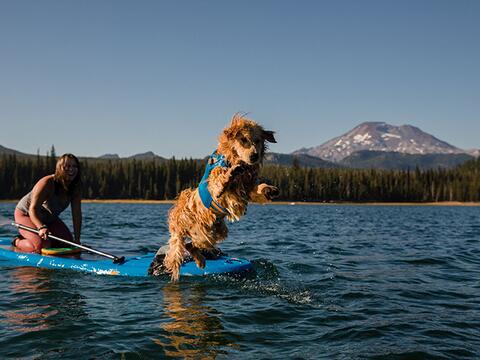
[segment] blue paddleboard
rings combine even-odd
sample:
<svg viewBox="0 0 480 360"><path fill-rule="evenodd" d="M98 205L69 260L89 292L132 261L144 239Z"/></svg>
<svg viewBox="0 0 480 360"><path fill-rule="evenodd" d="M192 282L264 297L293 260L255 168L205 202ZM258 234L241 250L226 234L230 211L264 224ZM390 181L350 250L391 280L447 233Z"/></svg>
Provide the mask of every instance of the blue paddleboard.
<svg viewBox="0 0 480 360"><path fill-rule="evenodd" d="M99 275L114 275L143 277L148 276L148 270L155 254L151 253L144 255L126 258L124 264L114 264L111 260L103 259L87 259L83 254L78 258L57 257L53 256L18 252L11 245L12 238L0 237L0 259L7 260L9 264L17 266L27 266L56 269L68 269L85 272L93 273ZM249 260L233 258L224 256L220 256L210 260L206 259L206 264L204 269L198 268L193 260L185 262L180 269L180 276L202 276L215 274L238 273L249 271L254 268Z"/></svg>

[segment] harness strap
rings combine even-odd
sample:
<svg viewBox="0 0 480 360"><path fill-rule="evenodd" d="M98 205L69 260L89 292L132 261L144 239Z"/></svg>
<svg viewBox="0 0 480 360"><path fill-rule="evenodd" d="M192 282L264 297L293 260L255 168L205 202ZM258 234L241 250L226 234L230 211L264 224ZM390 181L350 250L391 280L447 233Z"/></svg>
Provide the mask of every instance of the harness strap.
<svg viewBox="0 0 480 360"><path fill-rule="evenodd" d="M230 166L223 155L219 154L215 151L209 158L207 162L205 171L203 176L199 184L198 189L200 197L204 206L208 209L212 210L216 215L221 216L228 215L228 210L216 202L212 197L208 189L208 179L212 170L217 167L227 168Z"/></svg>

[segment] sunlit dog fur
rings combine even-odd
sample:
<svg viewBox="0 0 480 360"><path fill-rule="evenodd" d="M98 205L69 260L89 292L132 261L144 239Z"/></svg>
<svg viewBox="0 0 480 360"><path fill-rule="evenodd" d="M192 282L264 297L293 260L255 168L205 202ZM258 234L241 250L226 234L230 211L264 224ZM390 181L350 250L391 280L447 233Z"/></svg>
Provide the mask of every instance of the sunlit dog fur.
<svg viewBox="0 0 480 360"><path fill-rule="evenodd" d="M230 166L227 168L217 167L212 170L208 180L208 189L214 200L228 211L228 215L220 216L204 206L198 192L198 188L189 188L181 192L174 206L169 213L169 229L170 233L169 248L164 260L164 265L174 282L179 279L179 271L187 250L200 268L205 268L205 258L202 254L202 250L215 250L215 245L227 238L228 230L224 220L237 221L245 214L249 201L264 203L269 201L278 194L278 188L264 183L258 184L258 175L266 150L266 142L275 143L274 132L265 130L255 122L237 114L232 119L231 124L220 133L217 153L224 155ZM187 238L191 238L191 243L186 243Z"/></svg>

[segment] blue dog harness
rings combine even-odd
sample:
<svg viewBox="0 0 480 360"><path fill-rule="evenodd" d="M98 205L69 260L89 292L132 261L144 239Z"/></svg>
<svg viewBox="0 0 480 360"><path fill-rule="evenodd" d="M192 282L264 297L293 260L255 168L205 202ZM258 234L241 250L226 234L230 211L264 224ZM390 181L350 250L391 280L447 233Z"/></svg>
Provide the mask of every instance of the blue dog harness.
<svg viewBox="0 0 480 360"><path fill-rule="evenodd" d="M211 210L218 215L227 215L228 211L214 200L208 189L208 179L212 170L217 167L229 168L230 166L224 155L219 154L215 151L209 158L207 162L205 171L203 176L199 184L198 188L199 194L203 204L206 208Z"/></svg>

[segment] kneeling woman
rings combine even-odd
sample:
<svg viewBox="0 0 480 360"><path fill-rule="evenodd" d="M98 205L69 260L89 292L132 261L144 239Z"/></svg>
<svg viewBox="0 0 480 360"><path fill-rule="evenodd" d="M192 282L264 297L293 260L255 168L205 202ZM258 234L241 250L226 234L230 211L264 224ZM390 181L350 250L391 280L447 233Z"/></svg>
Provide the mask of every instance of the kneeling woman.
<svg viewBox="0 0 480 360"><path fill-rule="evenodd" d="M12 244L17 247L20 251L40 253L42 248L66 246L48 238L48 233L80 244L80 237L82 218L81 210L80 171L80 162L73 154L64 154L57 160L55 174L45 176L36 183L32 190L20 200L16 207L14 215L16 223L35 228L39 231L38 235L19 228L20 236L15 239ZM58 216L71 204L73 225L75 237L73 237L70 231L63 221Z"/></svg>

